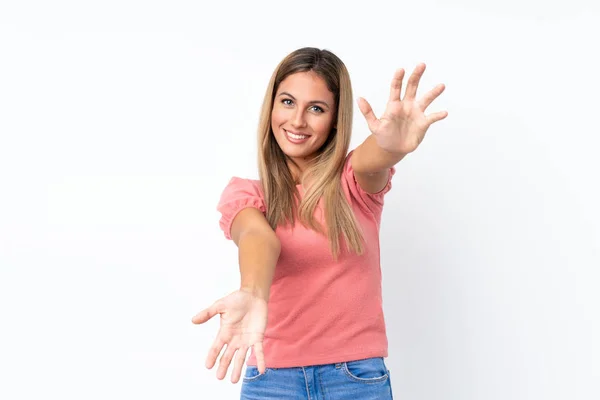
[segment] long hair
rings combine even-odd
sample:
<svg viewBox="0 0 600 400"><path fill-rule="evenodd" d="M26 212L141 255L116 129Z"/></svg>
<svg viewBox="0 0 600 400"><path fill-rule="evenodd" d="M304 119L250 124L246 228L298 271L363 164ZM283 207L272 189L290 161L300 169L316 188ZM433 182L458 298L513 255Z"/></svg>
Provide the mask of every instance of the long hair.
<svg viewBox="0 0 600 400"><path fill-rule="evenodd" d="M303 225L327 236L333 258L337 259L340 252L340 245L342 237L348 249L358 254L363 254L363 237L358 224L341 186L341 175L351 139L353 108L353 97L349 74L343 62L331 51L308 47L296 50L285 57L276 68L272 75L264 97L258 129L258 156L259 174L266 205L266 218L273 229L280 225L295 224L295 212ZM271 118L275 95L280 84L285 78L295 73L312 71L324 80L328 88L334 95L336 113L332 130L327 139L307 168L302 177L302 183L306 188L304 198L297 204L300 197L293 177L287 163L287 158L276 141L272 131ZM327 229L314 219L314 213L321 200Z"/></svg>

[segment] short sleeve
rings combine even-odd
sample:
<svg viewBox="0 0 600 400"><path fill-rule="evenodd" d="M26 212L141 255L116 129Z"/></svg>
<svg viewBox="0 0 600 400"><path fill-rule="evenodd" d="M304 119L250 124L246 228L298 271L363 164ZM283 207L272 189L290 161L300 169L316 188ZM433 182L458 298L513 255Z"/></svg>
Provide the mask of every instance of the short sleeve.
<svg viewBox="0 0 600 400"><path fill-rule="evenodd" d="M382 190L376 193L369 193L362 188L358 183L352 167L352 163L350 162L353 151L351 151L346 158L343 173L344 179L347 183L348 189L352 197L358 200L362 205L367 207L372 212L376 214L380 214L383 207L385 194L391 190L392 184L392 178L396 171L394 167L389 168L388 179L386 185Z"/></svg>
<svg viewBox="0 0 600 400"><path fill-rule="evenodd" d="M231 240L231 227L234 219L240 211L246 208L251 207L258 209L264 214L266 209L262 192L259 187L259 183L251 180L233 177L229 182L222 193L216 210L222 214L219 222L220 226L223 231L226 238Z"/></svg>

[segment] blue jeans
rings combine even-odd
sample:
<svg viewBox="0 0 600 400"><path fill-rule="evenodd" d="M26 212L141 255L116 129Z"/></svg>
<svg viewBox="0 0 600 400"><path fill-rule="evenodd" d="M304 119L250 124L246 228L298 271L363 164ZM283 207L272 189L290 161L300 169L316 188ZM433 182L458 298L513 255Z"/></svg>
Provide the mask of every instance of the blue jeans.
<svg viewBox="0 0 600 400"><path fill-rule="evenodd" d="M302 367L286 368L267 368L264 374L259 374L257 367L253 366L247 366L241 389L241 400L347 400L393 400L389 372L382 357L361 360L332 364Z"/></svg>

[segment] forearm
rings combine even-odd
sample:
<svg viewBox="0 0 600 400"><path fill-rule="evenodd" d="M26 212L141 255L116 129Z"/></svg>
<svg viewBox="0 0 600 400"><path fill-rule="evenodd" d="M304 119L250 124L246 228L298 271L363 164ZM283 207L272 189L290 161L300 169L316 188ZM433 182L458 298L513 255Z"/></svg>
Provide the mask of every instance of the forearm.
<svg viewBox="0 0 600 400"><path fill-rule="evenodd" d="M280 252L280 241L274 233L266 233L262 231L256 231L246 233L240 237L238 246L239 250L239 260L241 279L241 289L249 291L267 300L268 300L272 281L276 265Z"/></svg>
<svg viewBox="0 0 600 400"><path fill-rule="evenodd" d="M366 140L355 149L352 157L353 159L353 167L356 172L367 174L377 174L379 173L387 176L387 171L404 158L407 154L396 153L390 152L380 147L377 142L375 137L372 133Z"/></svg>

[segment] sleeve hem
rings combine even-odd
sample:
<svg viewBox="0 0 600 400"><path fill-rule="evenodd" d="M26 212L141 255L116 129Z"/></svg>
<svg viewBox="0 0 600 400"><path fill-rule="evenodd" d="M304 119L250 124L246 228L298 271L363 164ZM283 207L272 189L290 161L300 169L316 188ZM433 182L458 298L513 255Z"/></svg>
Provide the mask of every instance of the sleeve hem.
<svg viewBox="0 0 600 400"><path fill-rule="evenodd" d="M255 208L264 213L261 208L253 204L245 204L238 208L230 214L232 216L226 221L221 221L221 227L224 233L226 239L232 240L231 234L231 230L233 222L238 214L243 210L247 208Z"/></svg>
<svg viewBox="0 0 600 400"><path fill-rule="evenodd" d="M355 172L351 164L351 157L354 150L349 153L347 163L348 163L347 168L351 174L351 176L358 191L363 195L373 199L380 200L384 197L384 195L390 191L392 186L392 178L395 173L395 167L390 167L388 170L388 174L387 181L384 187L380 191L373 193L368 192L362 188L356 178Z"/></svg>

